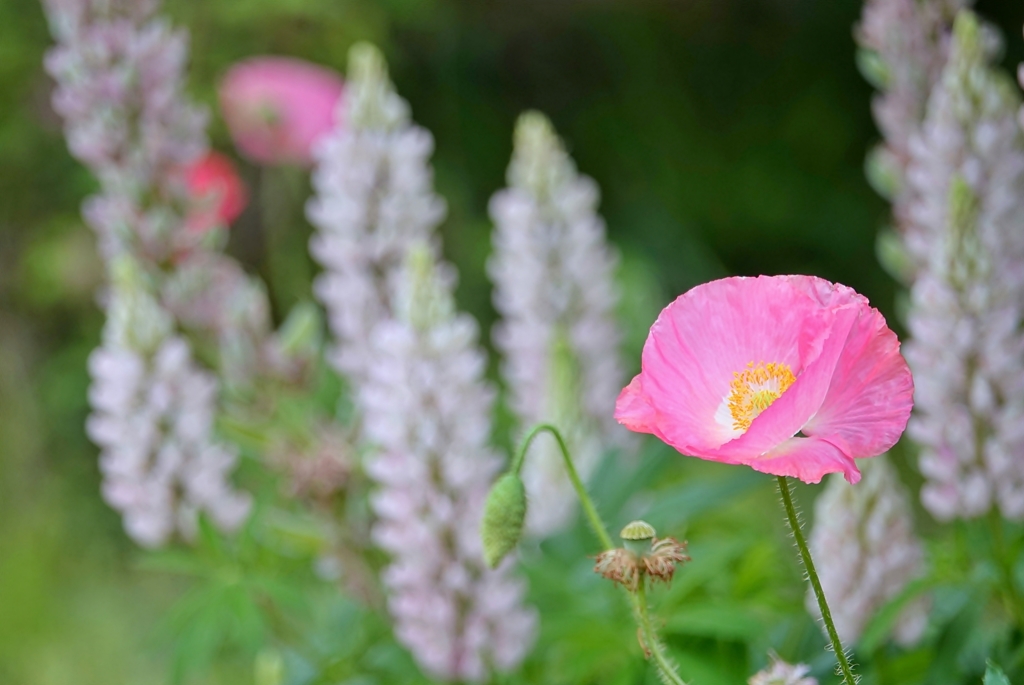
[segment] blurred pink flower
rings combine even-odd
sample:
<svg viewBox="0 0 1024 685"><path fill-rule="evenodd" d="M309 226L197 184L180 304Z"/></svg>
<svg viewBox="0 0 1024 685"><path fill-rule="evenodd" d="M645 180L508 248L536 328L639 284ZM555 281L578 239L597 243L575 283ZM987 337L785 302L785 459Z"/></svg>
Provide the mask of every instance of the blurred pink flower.
<svg viewBox="0 0 1024 685"><path fill-rule="evenodd" d="M192 204L186 223L188 229L195 232L204 232L218 226L227 226L239 216L248 202L248 194L245 186L239 177L231 160L222 154L211 151L190 166L185 171L185 178Z"/></svg>
<svg viewBox="0 0 1024 685"><path fill-rule="evenodd" d="M305 166L312 163L311 148L315 141L333 128L336 106L343 90L343 82L340 76L331 70L298 59L282 57L255 57L235 64L225 75L220 84L219 95L223 115L238 149L245 156L258 164L295 164Z"/></svg>
<svg viewBox="0 0 1024 685"><path fill-rule="evenodd" d="M848 287L810 276L730 277L692 288L663 310L651 330L643 350L642 371L620 394L614 416L629 429L655 435L682 453L724 463L748 465L761 472L794 477L815 484L827 473L840 472L853 484L861 478L854 458L877 456L891 447L904 431L912 408L913 382L896 337L878 311L870 307L866 299Z"/></svg>

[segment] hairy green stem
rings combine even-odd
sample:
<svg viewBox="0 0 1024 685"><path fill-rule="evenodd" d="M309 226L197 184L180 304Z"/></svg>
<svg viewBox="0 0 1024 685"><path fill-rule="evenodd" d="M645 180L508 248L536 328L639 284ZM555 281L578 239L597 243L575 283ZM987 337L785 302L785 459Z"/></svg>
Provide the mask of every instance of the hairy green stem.
<svg viewBox="0 0 1024 685"><path fill-rule="evenodd" d="M567 445L556 427L550 424L539 424L532 428L522 442L512 466L512 472L519 477L529 447L536 436L544 432L550 433L557 442L568 474L577 495L587 517L589 525L606 552L616 548L612 540L573 464ZM646 648L654 659L664 681L670 685L687 685L677 673L674 666L666 656L649 617L646 598L645 577L641 574L636 592L628 592L636 619Z"/></svg>
<svg viewBox="0 0 1024 685"><path fill-rule="evenodd" d="M630 595L637 621L639 625L645 648L653 658L665 682L670 685L687 685L676 672L675 667L665 654L659 639L654 629L649 616L646 598L646 577L641 574L636 592Z"/></svg>
<svg viewBox="0 0 1024 685"><path fill-rule="evenodd" d="M600 541L605 550L612 550L615 546L600 517L575 468L564 440L557 428L550 424L539 424L530 431L525 438L513 463L512 470L515 475L519 476L529 447L535 437L543 432L549 432L558 443L566 470L587 517L591 528Z"/></svg>
<svg viewBox="0 0 1024 685"><path fill-rule="evenodd" d="M787 478L783 476L777 476L779 489L790 527L799 550L801 558L814 593L816 597L826 629L839 664L839 672L842 676L846 685L856 685L856 680L853 674L851 665L843 648L835 626L807 544L803 534L799 518L793 502Z"/></svg>

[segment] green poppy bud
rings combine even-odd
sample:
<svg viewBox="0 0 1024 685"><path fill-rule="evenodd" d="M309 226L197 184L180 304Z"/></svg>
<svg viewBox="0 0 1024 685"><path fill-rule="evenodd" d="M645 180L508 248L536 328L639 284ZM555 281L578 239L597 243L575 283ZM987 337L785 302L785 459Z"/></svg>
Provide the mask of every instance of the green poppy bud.
<svg viewBox="0 0 1024 685"><path fill-rule="evenodd" d="M522 534L527 506L525 488L520 478L515 473L507 473L496 482L489 493L485 506L481 529L481 534L485 561L491 568L495 568L505 556L517 546Z"/></svg>

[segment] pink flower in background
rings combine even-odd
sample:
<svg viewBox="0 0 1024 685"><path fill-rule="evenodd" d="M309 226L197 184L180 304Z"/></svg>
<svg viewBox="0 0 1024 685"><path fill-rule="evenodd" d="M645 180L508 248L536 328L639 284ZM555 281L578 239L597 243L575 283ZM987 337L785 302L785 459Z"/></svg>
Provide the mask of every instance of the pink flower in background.
<svg viewBox="0 0 1024 685"><path fill-rule="evenodd" d="M620 394L614 416L629 429L655 435L682 453L724 463L748 465L759 471L817 483L826 473L841 472L853 484L861 477L854 458L877 456L893 446L904 430L912 408L913 382L896 337L878 311L870 307L866 299L848 287L809 276L731 277L692 288L663 310L651 330L643 350L642 371Z"/></svg>
<svg viewBox="0 0 1024 685"><path fill-rule="evenodd" d="M314 142L333 127L336 106L343 90L342 78L331 70L298 59L282 57L256 57L235 64L222 79L219 90L222 113L237 147L244 156L259 164L295 164L305 166L312 163L311 149Z"/></svg>
<svg viewBox="0 0 1024 685"><path fill-rule="evenodd" d="M193 205L187 219L187 229L196 232L204 232L218 226L227 226L240 215L248 201L248 194L245 186L239 177L231 160L222 154L211 151L185 170L185 179Z"/></svg>

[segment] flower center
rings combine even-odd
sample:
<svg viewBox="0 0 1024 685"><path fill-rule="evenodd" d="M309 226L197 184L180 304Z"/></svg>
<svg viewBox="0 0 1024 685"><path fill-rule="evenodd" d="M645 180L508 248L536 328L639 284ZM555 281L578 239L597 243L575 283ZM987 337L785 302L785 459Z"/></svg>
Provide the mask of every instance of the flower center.
<svg viewBox="0 0 1024 685"><path fill-rule="evenodd" d="M733 429L744 432L750 427L752 421L783 394L796 379L789 365L780 363L749 362L746 369L741 372L735 372L729 395L726 400L733 422Z"/></svg>

